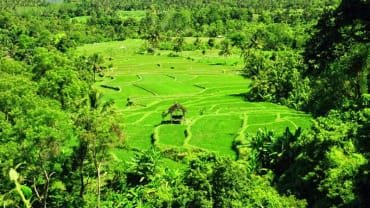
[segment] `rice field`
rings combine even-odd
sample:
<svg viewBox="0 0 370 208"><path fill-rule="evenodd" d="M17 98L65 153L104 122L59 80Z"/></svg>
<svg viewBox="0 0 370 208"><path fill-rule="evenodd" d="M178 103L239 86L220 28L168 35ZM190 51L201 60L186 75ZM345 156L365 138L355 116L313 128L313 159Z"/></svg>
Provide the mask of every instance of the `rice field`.
<svg viewBox="0 0 370 208"><path fill-rule="evenodd" d="M185 52L186 56L172 57L167 56L168 51L157 51L155 55L137 53L143 42L142 40L128 40L120 42L111 42L86 45L77 49L76 53L83 54L99 53L105 57L107 61L112 63L113 67L104 72L105 77L100 77L95 86L104 92L104 99L114 99L119 112L126 136L126 140L129 148L142 149L148 149L154 145L163 149L173 148L210 151L233 157L235 153L231 147L233 141L237 138L253 135L261 128L266 128L282 133L286 127L293 129L298 127L309 128L311 121L311 116L282 106L270 103L247 102L242 94L247 92L250 80L243 78L240 74L240 66L215 64L209 61L214 57L215 63L220 61L216 50L207 52L206 55L200 55L199 51ZM186 108L185 119L179 124L170 124L170 115L165 115L169 107L178 102ZM119 91L100 87L101 84L118 87ZM235 54L228 58L232 60L238 59L239 55Z"/></svg>

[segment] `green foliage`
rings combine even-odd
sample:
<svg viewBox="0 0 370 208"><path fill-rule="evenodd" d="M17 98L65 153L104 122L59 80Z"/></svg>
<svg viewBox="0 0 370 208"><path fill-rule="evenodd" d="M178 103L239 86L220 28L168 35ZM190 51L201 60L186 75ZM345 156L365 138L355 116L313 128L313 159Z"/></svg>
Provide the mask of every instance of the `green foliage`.
<svg viewBox="0 0 370 208"><path fill-rule="evenodd" d="M119 203L126 206L162 207L175 206L185 207L204 206L223 207L227 206L240 207L247 205L250 207L261 206L286 207L305 207L306 203L302 200L298 200L292 196L280 196L270 185L267 178L255 175L248 171L247 164L241 161L235 162L228 158L219 157L209 153L196 156L190 160L184 173L169 169L164 168L161 157L155 156L159 154L154 151L150 150L139 154L135 157L133 169L127 171L128 182L131 180L133 175L142 178L141 182L133 184L122 190L127 197L120 198L117 194L115 198L112 192L110 195L110 201L113 205Z"/></svg>
<svg viewBox="0 0 370 208"><path fill-rule="evenodd" d="M281 103L297 109L301 109L307 105L310 94L309 79L304 79L300 73L303 67L301 57L292 51L288 51L282 52L283 51L275 52L270 55L259 50L249 49L245 59L245 76L252 78L253 80L248 93L247 98L256 101L267 101Z"/></svg>
<svg viewBox="0 0 370 208"><path fill-rule="evenodd" d="M355 0L343 1L337 9L326 12L321 18L315 27L312 36L308 42L305 51L305 59L309 67L306 73L313 81L311 85L315 86L309 107L309 110L320 115L327 113L331 109L337 109L341 108L345 109L352 108L356 108L360 101L361 94L368 92L369 45L368 37L369 35L369 16L365 13L370 7L368 2Z"/></svg>
<svg viewBox="0 0 370 208"><path fill-rule="evenodd" d="M129 185L134 186L141 184L146 184L152 181L156 174L157 174L161 157L159 152L158 151L158 150L153 149L140 153L138 153L132 162L131 168L132 169L128 171L127 176L127 181Z"/></svg>
<svg viewBox="0 0 370 208"><path fill-rule="evenodd" d="M293 197L289 197L279 196L276 191L268 186L269 183L266 178L254 175L249 172L248 173L247 164L240 162L234 162L226 158L220 158L213 155L205 155L201 155L197 158L191 161L190 160L189 168L185 174L185 180L187 184L193 191L189 190L192 194L189 205L198 207L202 206L225 207L242 207L246 205L249 207L262 206L284 207L288 206L301 207L305 207L305 202L298 200Z"/></svg>
<svg viewBox="0 0 370 208"><path fill-rule="evenodd" d="M48 207L242 207L365 207L369 199L369 102L369 2L357 0L343 0L338 9L327 11L312 31L313 35L306 44L304 56L299 55L308 35L304 31L312 25L325 9L337 5L339 1L296 1L294 5L287 1L211 1L206 4L200 1L143 1L87 0L55 5L50 5L36 1L4 1L0 6L0 135L1 203L5 206ZM120 122L124 123L132 149L151 147L149 137L164 108L171 104L174 98L189 105L189 118L179 132L180 141L165 141L160 131L155 133L159 138L155 145L160 148L175 144L183 149L167 148L163 154L158 150L139 152L131 164L125 164L111 149L124 143ZM241 52L245 62L244 74L253 80L248 98L255 101L271 101L299 109L303 108L320 115L330 112L329 116L316 119L311 130L278 133L281 126L305 124L307 116L278 105L244 102L238 96L248 91L247 84L251 82L234 76L236 68L226 64L210 68L210 64L220 64L220 60L212 56L217 53L235 60L234 52ZM143 37L147 41L145 51L155 53L158 48L184 53L189 59L133 55L136 40L130 40L127 47L116 46L124 42L108 43L114 48L98 43L91 46L88 52L91 56L76 56L70 51L79 44ZM177 158L184 158L185 171L166 166L163 156L167 154ZM132 74L105 66L103 56L93 52L101 50L117 59L117 69L128 69ZM239 161L214 155L208 151L232 152L231 143L234 139ZM120 86L121 91L117 92L104 89L104 97L94 89L96 81L103 81L103 86ZM119 118L110 98L114 98L123 113ZM264 126L273 126L277 131L264 130L252 135L255 130ZM96 78L96 73L104 72L113 76ZM181 36L197 36L193 43ZM200 63L208 56L213 59L206 64ZM133 105L125 106L128 95ZM20 175L13 169L17 164ZM244 136L247 130L252 136ZM156 72L149 75L148 70ZM174 130L169 126L165 130Z"/></svg>
<svg viewBox="0 0 370 208"><path fill-rule="evenodd" d="M214 38L210 38L209 40L208 38L207 44L209 47L209 48L213 49L211 48L215 47L215 39Z"/></svg>
<svg viewBox="0 0 370 208"><path fill-rule="evenodd" d="M173 50L178 53L179 51L180 53L183 49L184 45L184 37L179 37L174 40L174 45Z"/></svg>
<svg viewBox="0 0 370 208"><path fill-rule="evenodd" d="M187 188L183 185L182 178L178 170L168 169L163 166L163 158L157 150L153 149L137 154L131 164L129 170L126 171L128 189L125 190L127 195L126 201L123 203L127 206L145 206L152 207L185 206L187 200Z"/></svg>
<svg viewBox="0 0 370 208"><path fill-rule="evenodd" d="M228 39L223 39L225 40L221 41L221 45L219 55L223 55L226 58L231 55L232 52L231 43Z"/></svg>
<svg viewBox="0 0 370 208"><path fill-rule="evenodd" d="M355 153L353 144L347 142L343 149L338 147L333 147L326 153L325 162L327 166L327 170L325 172L325 179L321 181L318 189L322 192L326 193L328 198L332 199L330 200L341 202L339 205L343 205L350 204L357 200L357 196L354 192L355 186L354 178L358 173L360 166L365 164L368 162L362 154Z"/></svg>
<svg viewBox="0 0 370 208"><path fill-rule="evenodd" d="M246 145L249 148L248 155L244 156L250 162L249 169L259 174L269 174L273 173L279 176L291 165L294 163L294 158L298 151L295 143L300 140L301 133L302 129L298 128L293 134L287 126L285 132L281 135L279 135L273 131L259 129L259 130L255 136L251 137L247 140Z"/></svg>
<svg viewBox="0 0 370 208"><path fill-rule="evenodd" d="M363 117L357 123L353 120L361 118L361 114L354 112L342 115L338 112L332 112L329 117L317 119L310 131L302 132L299 128L295 133L291 133L288 128L282 136L267 130L259 132L248 140L247 145L250 150L248 152L248 157L243 157L248 163L249 170L270 177L274 185L281 193L290 194L307 199L310 206L357 206L365 203L367 197L363 193L368 189L364 188L368 183L366 179L365 173L368 166L368 154L363 151L363 146L368 146L361 142L370 135L360 130L369 126L363 123Z"/></svg>
<svg viewBox="0 0 370 208"><path fill-rule="evenodd" d="M12 198L6 195L12 195L12 191L7 193L0 198L0 203L2 203L4 207L10 205L16 206L17 203L21 203L22 201L23 205L27 208L31 208L32 207L31 200L30 200L32 196L32 191L28 186L22 185L20 183L20 176L18 172L14 169L12 167L9 171L9 179L14 182L15 186L14 190L13 190L21 199L21 202L17 201L16 199L10 199Z"/></svg>
<svg viewBox="0 0 370 208"><path fill-rule="evenodd" d="M281 137L262 136L264 143L259 142L266 145L258 145L251 150L257 151L261 155L266 155L267 160L264 167L272 171L275 185L281 193L292 193L298 197L302 197L306 198L310 206L356 206L363 203L363 199L359 197L357 189L367 182L359 182L360 173L362 173L362 167L368 164L366 155L359 151L357 145L361 134L356 133L360 126L349 119L356 117L356 114L352 115L341 116L338 112L332 112L328 118L320 118L315 121L312 129L301 134L297 131L294 135L288 131Z"/></svg>
<svg viewBox="0 0 370 208"><path fill-rule="evenodd" d="M294 33L291 27L287 24L280 23L276 23L274 24L268 24L264 29L260 28L252 35L257 39L254 41L258 41L262 49L267 50L280 50L288 48L291 48L293 45L293 39Z"/></svg>
<svg viewBox="0 0 370 208"><path fill-rule="evenodd" d="M368 44L354 44L347 52L347 54L342 56L332 63L330 63L328 72L322 72L322 78L316 80L316 86L312 93L312 100L316 100L315 102L311 101L310 104L311 111L321 114L328 111L330 109L346 109L355 107L361 104L361 95L368 92L368 74L369 56Z"/></svg>
<svg viewBox="0 0 370 208"><path fill-rule="evenodd" d="M73 159L83 143L80 139L83 133L77 124L78 114L83 112L88 114L94 122L89 123L101 127L93 133L99 137L98 148L89 147L98 163L108 147L106 138L113 139L123 137L119 126L114 124L113 111L107 110L108 106L99 107L99 111L92 113L83 110L86 103L93 78L90 67L86 57L73 57L66 54L69 49L75 47L74 31L78 25L71 26L67 20L58 24L53 12L41 18L42 8L33 15L6 13L2 18L2 22L8 18L10 22L1 25L1 41L5 43L2 49L4 53L0 61L1 84L0 103L0 116L1 128L0 133L2 178L0 191L2 194L11 189L12 185L6 178L5 172L17 164L21 164L17 170L23 174L21 189L27 199L32 195L33 207L44 207L51 206L55 207L66 206L80 207L83 203L83 192L93 193L89 190L83 190L86 186L85 175L93 175L88 168L80 167L78 161ZM7 200L16 195L12 193L5 196ZM80 178L82 178L82 183L76 183ZM88 159L82 158L83 163ZM15 203L21 204L18 199ZM82 194L77 193L82 190Z"/></svg>
<svg viewBox="0 0 370 208"><path fill-rule="evenodd" d="M234 46L239 47L239 48L243 48L247 41L247 38L245 34L240 32L236 32L236 33L231 34L230 39L233 47Z"/></svg>

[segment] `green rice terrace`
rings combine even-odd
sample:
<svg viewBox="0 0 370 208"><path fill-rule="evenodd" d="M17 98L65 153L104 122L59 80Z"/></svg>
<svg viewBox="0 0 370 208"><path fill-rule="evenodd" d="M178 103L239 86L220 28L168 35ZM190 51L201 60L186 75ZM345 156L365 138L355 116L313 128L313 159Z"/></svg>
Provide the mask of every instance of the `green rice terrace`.
<svg viewBox="0 0 370 208"><path fill-rule="evenodd" d="M91 44L79 48L76 52L87 54L97 53L103 55L107 63L113 66L97 77L96 87L100 88L103 92L105 100L113 99L119 109L128 147L132 149L149 149L153 144L165 151L175 149L183 151L190 150L202 150L213 151L219 154L235 157L235 151L231 148L234 140L245 140L247 135L255 135L258 130L266 128L278 132L283 132L288 126L291 130L300 127L306 128L310 126L310 115L275 104L263 102L247 102L243 96L248 90L248 86L251 81L241 76L242 61L238 54L226 58L217 55L216 49L205 54L200 51L183 52L174 57L169 56L170 51L157 51L155 55L138 53L143 42L142 40L127 40L122 42L115 42ZM181 108L169 109L176 103L180 104Z"/></svg>

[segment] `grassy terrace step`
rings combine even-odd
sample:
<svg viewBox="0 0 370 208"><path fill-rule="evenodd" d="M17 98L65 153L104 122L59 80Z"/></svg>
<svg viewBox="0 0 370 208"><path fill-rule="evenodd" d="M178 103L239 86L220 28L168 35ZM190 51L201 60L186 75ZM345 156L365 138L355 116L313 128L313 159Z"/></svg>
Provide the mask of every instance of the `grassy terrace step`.
<svg viewBox="0 0 370 208"><path fill-rule="evenodd" d="M283 132L287 126L293 129L300 126L306 128L310 126L310 115L271 103L245 101L243 94L247 92L250 81L240 76L240 64L235 67L232 63L236 60L240 63L239 53L228 58L234 61L225 61L231 65L219 65L220 57L217 56L218 51L214 49L203 56L200 51L183 52L187 57L167 57L168 51L159 51L154 55L142 55L137 53L144 41L138 40L128 40L121 42L112 42L86 45L77 49L76 53L85 54L100 53L112 62L113 68L105 71L105 76L99 79L96 86L104 92L104 99L113 99L119 109L125 130L128 146L135 149L149 149L153 144L166 151L177 148L181 150L194 149L218 152L223 155L236 156L231 147L233 141L237 138L246 138L246 134L253 135L261 128L272 129L277 132ZM162 115L172 105L177 102L188 108L185 120L181 125L175 124L162 124ZM119 87L120 91L99 87L105 85ZM132 105L128 105L129 98ZM169 119L169 115L165 119Z"/></svg>

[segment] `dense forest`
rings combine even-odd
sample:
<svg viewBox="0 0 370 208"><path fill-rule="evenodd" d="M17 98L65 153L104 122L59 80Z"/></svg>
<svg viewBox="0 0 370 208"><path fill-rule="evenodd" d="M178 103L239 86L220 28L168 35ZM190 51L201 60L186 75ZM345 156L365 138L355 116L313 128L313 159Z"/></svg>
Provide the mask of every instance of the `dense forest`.
<svg viewBox="0 0 370 208"><path fill-rule="evenodd" d="M23 1L1 0L0 7L0 203L2 207L366 207L370 200L370 67L370 1L366 0L274 0L167 0L69 0L62 2L37 0ZM180 162L184 164L184 170L171 169L164 166L165 155L158 149L138 150L132 161L123 163L112 158L110 148L125 148L125 132L119 121L119 113L114 101L102 99L102 93L94 87L97 71L108 66L101 55L77 56L72 52L76 47L89 43L116 41L127 39L146 39L141 53L151 54L159 50L175 51L216 49L225 57L237 50L243 60L243 76L253 81L244 95L246 100L273 102L310 113L315 117L310 130L288 129L281 135L265 129L254 135L248 135L248 141L236 141L233 146L239 154L236 159L220 156L211 152L198 152ZM126 11L139 11L140 17L125 16ZM194 43L184 42L185 37L197 37ZM201 37L210 37L203 43Z"/></svg>

